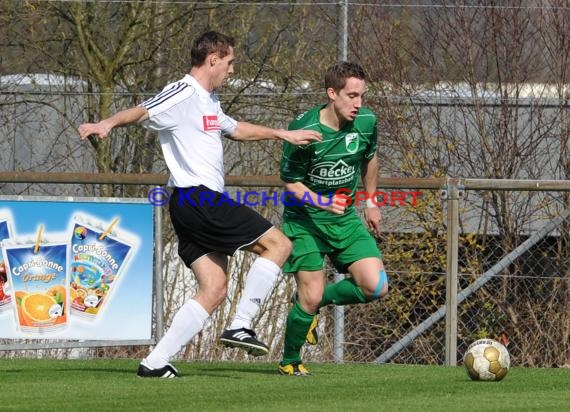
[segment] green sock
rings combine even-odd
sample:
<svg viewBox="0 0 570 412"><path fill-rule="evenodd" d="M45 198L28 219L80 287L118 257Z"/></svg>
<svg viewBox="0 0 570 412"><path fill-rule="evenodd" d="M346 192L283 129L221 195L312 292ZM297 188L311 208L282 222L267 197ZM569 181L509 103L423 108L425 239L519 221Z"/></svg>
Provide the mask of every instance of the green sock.
<svg viewBox="0 0 570 412"><path fill-rule="evenodd" d="M328 284L324 289L323 298L319 307L323 307L330 304L339 305L339 306L343 305L369 302L369 300L352 278L346 278L338 282L332 284Z"/></svg>
<svg viewBox="0 0 570 412"><path fill-rule="evenodd" d="M314 314L310 314L303 310L299 303L295 302L287 317L284 348L282 364L289 364L295 361L301 361L300 351L305 342L308 331L313 319Z"/></svg>

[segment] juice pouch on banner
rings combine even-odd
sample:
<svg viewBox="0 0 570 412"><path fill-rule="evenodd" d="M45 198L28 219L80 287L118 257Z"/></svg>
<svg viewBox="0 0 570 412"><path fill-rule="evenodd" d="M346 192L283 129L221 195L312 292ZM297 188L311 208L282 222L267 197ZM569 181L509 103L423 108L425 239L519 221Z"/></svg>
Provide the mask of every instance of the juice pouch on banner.
<svg viewBox="0 0 570 412"><path fill-rule="evenodd" d="M68 243L42 242L38 247L38 242L17 244L18 238L11 241L3 241L3 248L4 262L13 294L13 304L19 329L26 332L48 332L66 326L68 319L68 295L67 291L68 279Z"/></svg>
<svg viewBox="0 0 570 412"><path fill-rule="evenodd" d="M113 229L119 219L114 220L111 224L93 217L85 215L75 215L71 237L71 257L70 286L71 310L72 315L76 315L92 319L96 319L101 310L106 306L108 306L121 275L133 251L133 247L136 241L130 234Z"/></svg>
<svg viewBox="0 0 570 412"><path fill-rule="evenodd" d="M12 218L7 212L0 210L0 312L11 309L11 293L10 284L8 280L6 268L1 250L1 242L12 237Z"/></svg>

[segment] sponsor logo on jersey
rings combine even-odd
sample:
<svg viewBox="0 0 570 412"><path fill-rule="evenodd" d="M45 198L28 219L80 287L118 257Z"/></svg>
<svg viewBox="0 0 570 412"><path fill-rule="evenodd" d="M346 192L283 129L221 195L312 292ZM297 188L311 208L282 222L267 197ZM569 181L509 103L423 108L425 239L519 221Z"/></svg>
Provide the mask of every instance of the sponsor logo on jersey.
<svg viewBox="0 0 570 412"><path fill-rule="evenodd" d="M204 115L203 117L203 121L204 131L209 132L207 131L212 131L221 130L221 127L218 121L218 119L216 115Z"/></svg>
<svg viewBox="0 0 570 412"><path fill-rule="evenodd" d="M358 134L356 133L347 133L345 136L345 145L347 152L353 154L354 152L355 154L358 149L359 145Z"/></svg>
<svg viewBox="0 0 570 412"><path fill-rule="evenodd" d="M355 166L346 164L344 161L340 160L336 162L330 161L316 163L313 168L308 171L308 176L311 181L317 184L324 184L330 186L337 186L352 181L355 174Z"/></svg>

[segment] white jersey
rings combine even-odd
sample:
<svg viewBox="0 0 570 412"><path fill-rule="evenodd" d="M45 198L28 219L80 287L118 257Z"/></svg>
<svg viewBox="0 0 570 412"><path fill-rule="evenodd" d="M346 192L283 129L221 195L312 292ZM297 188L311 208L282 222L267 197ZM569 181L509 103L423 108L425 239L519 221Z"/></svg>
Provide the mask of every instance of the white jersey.
<svg viewBox="0 0 570 412"><path fill-rule="evenodd" d="M217 94L206 91L191 75L186 75L183 79L168 85L156 96L143 102L142 106L148 110L149 119L142 124L147 129L157 131L166 163L171 174L168 185L182 188L201 185L220 192L224 191L224 174L222 133L231 134L235 131L237 121L223 113Z"/></svg>

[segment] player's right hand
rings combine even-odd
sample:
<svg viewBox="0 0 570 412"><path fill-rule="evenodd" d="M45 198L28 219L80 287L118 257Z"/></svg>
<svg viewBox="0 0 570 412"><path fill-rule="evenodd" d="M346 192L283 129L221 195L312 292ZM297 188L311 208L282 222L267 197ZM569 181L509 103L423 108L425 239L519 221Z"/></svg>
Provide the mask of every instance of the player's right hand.
<svg viewBox="0 0 570 412"><path fill-rule="evenodd" d="M313 130L283 130L283 139L289 143L296 145L301 145L308 144L312 142L318 142L322 141L321 133Z"/></svg>
<svg viewBox="0 0 570 412"><path fill-rule="evenodd" d="M334 195L331 202L325 206L325 210L329 211L330 213L337 214L341 215L345 213L346 208L348 207L348 203L345 198L345 197Z"/></svg>

